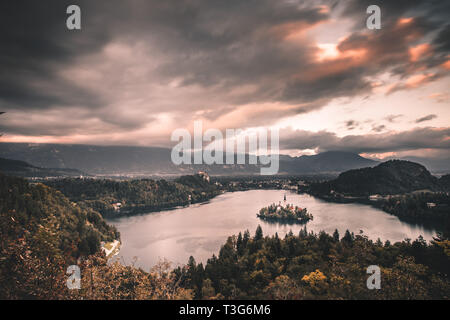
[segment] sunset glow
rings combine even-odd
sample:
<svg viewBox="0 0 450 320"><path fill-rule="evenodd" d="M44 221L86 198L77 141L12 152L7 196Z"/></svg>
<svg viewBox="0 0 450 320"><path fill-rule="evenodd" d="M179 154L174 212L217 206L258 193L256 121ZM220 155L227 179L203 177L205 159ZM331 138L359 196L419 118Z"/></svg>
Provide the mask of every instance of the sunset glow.
<svg viewBox="0 0 450 320"><path fill-rule="evenodd" d="M0 117L2 142L61 143L115 145L171 146L170 133L177 128L192 128L193 121L202 120L207 127L223 130L230 128L281 128L285 134L290 131L300 143L292 143L287 136L280 137L286 153L297 154L326 151L331 148L321 139L306 143L309 138L318 134L340 138L332 149L350 150L376 157L381 154L394 155L398 150L422 153L426 142L431 145L444 144L436 150L440 155L447 153L449 109L450 63L446 33L448 20L443 11L424 4L421 12L405 4L386 4L382 11L382 29L370 31L365 25L366 7L356 1L338 1L335 6L327 2L267 1L256 11L250 6L204 4L196 16L188 14L197 10L194 3L187 1L182 11L173 10L179 5L163 7L152 1L137 1L132 15L127 13L128 7L118 2L105 11L93 3L83 3L86 14L81 32L62 33L49 25L60 21L53 13L43 13L34 33L18 39L15 32L26 34L21 26L9 31L14 43L4 43L5 52L2 56L3 94L0 101L1 111L7 112ZM416 135L420 132L430 140L402 147L389 141L399 135ZM382 135L380 151L366 152L365 141L372 141L373 135ZM347 138L359 142L351 148L342 142ZM19 54L11 48L23 48Z"/></svg>

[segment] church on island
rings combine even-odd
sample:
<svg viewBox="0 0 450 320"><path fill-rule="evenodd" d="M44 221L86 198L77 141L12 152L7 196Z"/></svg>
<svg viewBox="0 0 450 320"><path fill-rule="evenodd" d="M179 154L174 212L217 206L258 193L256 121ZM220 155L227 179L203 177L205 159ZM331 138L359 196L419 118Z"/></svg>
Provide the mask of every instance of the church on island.
<svg viewBox="0 0 450 320"><path fill-rule="evenodd" d="M258 218L265 220L274 220L280 222L284 221L294 223L306 223L314 218L313 217L312 214L308 213L306 208L302 208L293 205L286 202L286 193L284 196L283 206L280 201L278 205L272 204L267 207L262 208L257 215Z"/></svg>

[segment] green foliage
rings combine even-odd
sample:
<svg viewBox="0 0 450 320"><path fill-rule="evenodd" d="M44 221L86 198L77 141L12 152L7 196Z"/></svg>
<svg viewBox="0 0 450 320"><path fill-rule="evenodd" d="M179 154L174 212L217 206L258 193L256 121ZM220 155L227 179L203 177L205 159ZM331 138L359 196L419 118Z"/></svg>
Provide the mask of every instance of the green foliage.
<svg viewBox="0 0 450 320"><path fill-rule="evenodd" d="M48 227L50 232L54 232L57 240L57 248L64 252L69 252L75 258L83 254L90 254L97 251L101 241L112 241L120 236L114 227L107 225L99 213L89 209L84 209L69 201L62 193L42 184L30 184L24 179L0 175L0 218L2 222L2 240L13 238L20 236L10 223L12 219L21 226L29 228L24 231L34 235L41 227Z"/></svg>
<svg viewBox="0 0 450 320"><path fill-rule="evenodd" d="M261 219L272 221L282 221L294 223L305 223L313 219L313 215L308 213L306 208L299 208L298 206L288 205L284 206L272 204L270 206L262 208L257 215Z"/></svg>
<svg viewBox="0 0 450 320"><path fill-rule="evenodd" d="M30 184L22 179L0 175L0 299L192 299L319 299L449 299L450 241L447 233L443 232L429 245L422 238L395 243L377 241L373 242L363 235L355 235L347 230L341 240L337 229L332 236L324 232L318 234L308 233L304 227L297 236L290 232L281 240L277 234L271 237L265 237L259 225L252 239L248 230L236 236L229 237L217 256L213 255L204 266L191 257L187 265L173 270L167 261L161 262L149 272L129 266L108 263L103 253L99 251L100 241L111 241L120 237L116 230L106 224L101 215L86 203L101 193L104 199L112 191L114 201L120 195L138 202L147 193L169 198L170 193L185 190L206 197L217 191L213 185L195 178L185 178L179 182L142 180L127 184L106 180L69 180L66 192L79 197L77 204L70 201L60 192L41 184ZM66 286L66 267L71 264L79 264L82 271L82 290L69 291ZM381 269L381 290L368 290L366 286L367 275L366 270L369 265L378 265ZM139 190L145 193L133 198L132 192ZM103 188L96 189L99 183Z"/></svg>
<svg viewBox="0 0 450 320"><path fill-rule="evenodd" d="M260 225L259 224L255 232L254 241L258 241L262 239L263 237L263 233L262 229Z"/></svg>
<svg viewBox="0 0 450 320"><path fill-rule="evenodd" d="M221 249L219 256L210 258L205 267L197 268L193 259L189 260L189 267L178 268L176 274L183 280L182 285L193 290L197 299L208 299L220 297L227 299L448 299L450 295L450 285L448 277L450 266L448 240L443 238L436 239L432 244L428 244L422 239L400 242L393 245L387 242L384 246L380 241L373 242L363 235L354 235L347 231L341 241L337 232L332 236L325 233L314 234L302 230L298 236L289 233L281 240L277 234L271 237L263 237L260 226L253 237L244 242L245 236L230 237ZM366 272L368 265L378 265L381 269L381 290L368 290L366 284L368 276Z"/></svg>
<svg viewBox="0 0 450 320"><path fill-rule="evenodd" d="M100 241L110 241L118 239L119 235L115 228L107 225L100 214L90 209L83 209L68 200L62 193L42 184L30 184L24 179L0 175L0 299L192 299L192 291L181 287L167 260L160 262L149 273L131 266L124 266L117 263L108 264L103 252L100 251ZM66 273L67 267L72 264L79 265L82 277L80 290L69 290L66 285L68 277Z"/></svg>
<svg viewBox="0 0 450 320"><path fill-rule="evenodd" d="M402 219L413 222L434 222L439 225L443 231L443 227L449 228L450 202L450 196L445 193L414 193L412 194L408 194L390 197L380 202L379 206L385 211L397 216Z"/></svg>
<svg viewBox="0 0 450 320"><path fill-rule="evenodd" d="M59 192L47 186L40 184L31 184L20 178L5 176L0 174L0 248L1 252L0 267L0 285L3 297L25 297L39 296L44 292L52 291L65 276L63 270L66 265L76 263L77 258L98 252L100 247L100 241L111 241L119 238L119 234L114 227L108 226L99 213L90 210L84 210L72 203ZM49 280L44 284L37 284L45 279ZM56 297L49 293L49 298Z"/></svg>
<svg viewBox="0 0 450 320"><path fill-rule="evenodd" d="M192 203L205 201L219 194L220 190L217 186L206 181L199 175L181 177L174 181L144 179L136 180L119 181L106 179L65 179L48 181L46 184L60 191L72 201L85 208L90 208L103 214L130 214L142 212L156 211L177 206L185 205ZM114 203L121 203L121 207L120 212L115 212Z"/></svg>

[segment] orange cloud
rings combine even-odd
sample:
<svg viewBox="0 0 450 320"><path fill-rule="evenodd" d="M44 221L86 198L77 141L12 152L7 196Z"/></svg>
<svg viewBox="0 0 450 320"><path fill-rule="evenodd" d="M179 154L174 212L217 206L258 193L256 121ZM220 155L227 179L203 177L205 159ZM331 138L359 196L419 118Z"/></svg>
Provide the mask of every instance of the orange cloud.
<svg viewBox="0 0 450 320"><path fill-rule="evenodd" d="M336 44L329 43L326 43L322 44L317 44L317 45L319 49L317 52L316 56L316 60L320 62L320 61L337 59L338 58L340 54Z"/></svg>
<svg viewBox="0 0 450 320"><path fill-rule="evenodd" d="M320 5L318 6L319 10L319 13L326 14L328 14L330 12L330 8L326 5Z"/></svg>
<svg viewBox="0 0 450 320"><path fill-rule="evenodd" d="M293 41L304 36L305 32L312 28L318 26L326 21L319 21L314 23L310 23L305 21L296 21L294 22L289 22L277 25L273 27L269 30L269 34L274 37L280 39Z"/></svg>
<svg viewBox="0 0 450 320"><path fill-rule="evenodd" d="M437 102L445 102L449 100L449 94L447 93L441 93L437 92L439 93L433 93L429 95L428 94L428 98L435 100Z"/></svg>
<svg viewBox="0 0 450 320"><path fill-rule="evenodd" d="M409 49L410 59L411 62L415 62L428 55L432 52L431 47L428 43L423 43Z"/></svg>
<svg viewBox="0 0 450 320"><path fill-rule="evenodd" d="M367 56L368 50L364 48L359 48L344 50L340 49L337 44L318 44L319 50L316 56L316 60L320 62L323 61L338 60L349 59L347 58L354 59L363 59Z"/></svg>
<svg viewBox="0 0 450 320"><path fill-rule="evenodd" d="M429 73L427 74L420 74L414 75L409 78L403 83L398 83L390 85L387 90L386 95L388 95L395 92L400 90L404 90L413 89L423 85L425 85L433 81L434 81L440 77L440 75L433 73Z"/></svg>
<svg viewBox="0 0 450 320"><path fill-rule="evenodd" d="M399 25L405 25L411 23L414 19L413 17L410 17L406 18L400 18L397 23Z"/></svg>
<svg viewBox="0 0 450 320"><path fill-rule="evenodd" d="M448 60L444 63L440 66L447 70L450 70L450 59Z"/></svg>
<svg viewBox="0 0 450 320"><path fill-rule="evenodd" d="M427 74L421 74L415 75L411 77L406 81L405 86L408 88L415 88L423 84L427 83L431 81L435 74L431 73Z"/></svg>

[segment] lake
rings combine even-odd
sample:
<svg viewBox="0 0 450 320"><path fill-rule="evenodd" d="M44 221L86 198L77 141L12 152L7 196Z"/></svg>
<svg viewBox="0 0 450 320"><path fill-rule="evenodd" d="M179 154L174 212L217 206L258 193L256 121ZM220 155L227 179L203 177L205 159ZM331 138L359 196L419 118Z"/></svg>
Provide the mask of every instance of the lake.
<svg viewBox="0 0 450 320"><path fill-rule="evenodd" d="M135 265L147 270L161 259L165 258L176 265L187 263L189 256L194 256L197 262L204 262L218 251L228 237L248 229L253 237L258 224L262 227L264 235L272 235L277 232L282 237L291 230L297 235L303 225L286 225L261 221L256 215L260 208L283 200L286 193L288 203L307 208L315 218L306 224L307 230L317 232L323 230L331 234L337 228L342 238L347 229L359 235L361 229L365 235L374 240L379 238L383 241L388 240L392 242L400 241L406 238L415 239L421 234L427 242L436 234L434 230L426 229L420 226L402 222L396 217L370 206L356 203L346 204L327 202L306 194L298 194L282 190L252 190L240 192L226 193L216 197L205 203L148 214L111 219L107 221L116 226L121 234L122 247L117 257L122 263L130 264L134 261Z"/></svg>

